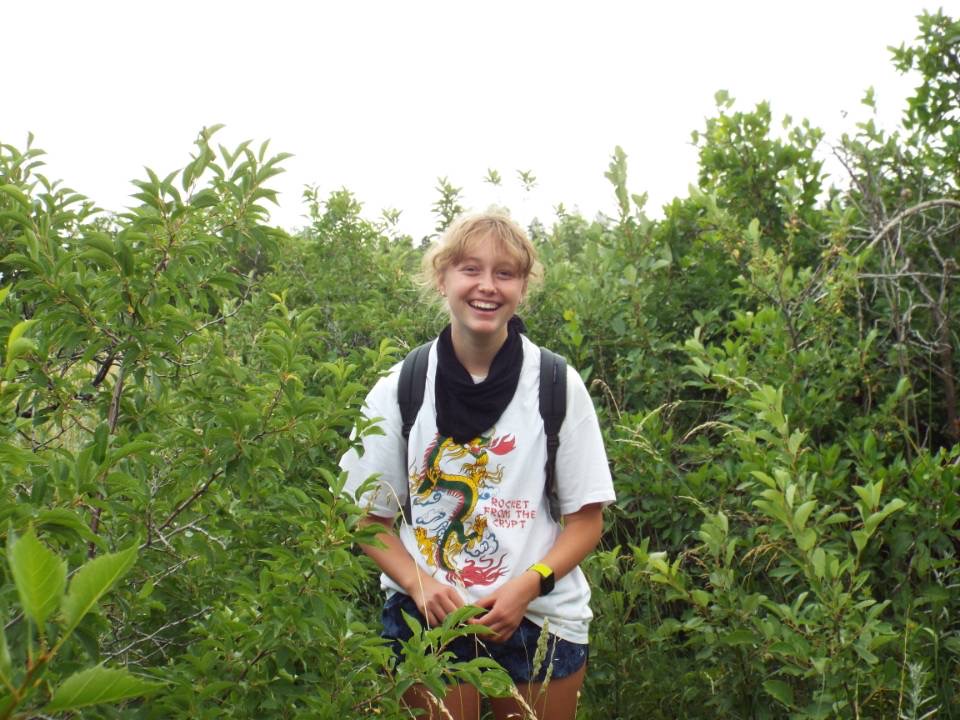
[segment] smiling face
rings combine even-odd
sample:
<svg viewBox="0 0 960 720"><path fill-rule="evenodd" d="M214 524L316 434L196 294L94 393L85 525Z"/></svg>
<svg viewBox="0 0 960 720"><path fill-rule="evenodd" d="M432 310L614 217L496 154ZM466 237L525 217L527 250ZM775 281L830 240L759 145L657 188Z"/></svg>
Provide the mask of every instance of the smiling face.
<svg viewBox="0 0 960 720"><path fill-rule="evenodd" d="M508 252L502 241L489 234L471 240L460 257L448 264L438 276L438 289L446 297L450 313L452 336L455 347L463 342L476 346L500 346L507 338L507 323L514 314L526 288L526 278L518 267L516 258Z"/></svg>

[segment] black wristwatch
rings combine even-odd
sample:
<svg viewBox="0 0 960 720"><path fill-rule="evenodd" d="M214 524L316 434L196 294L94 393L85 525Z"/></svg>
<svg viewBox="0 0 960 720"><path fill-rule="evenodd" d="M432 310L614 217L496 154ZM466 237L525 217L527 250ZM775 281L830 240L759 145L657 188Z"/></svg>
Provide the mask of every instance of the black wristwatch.
<svg viewBox="0 0 960 720"><path fill-rule="evenodd" d="M540 597L549 593L555 588L555 576L552 568L542 563L535 563L527 569L532 570L540 575Z"/></svg>

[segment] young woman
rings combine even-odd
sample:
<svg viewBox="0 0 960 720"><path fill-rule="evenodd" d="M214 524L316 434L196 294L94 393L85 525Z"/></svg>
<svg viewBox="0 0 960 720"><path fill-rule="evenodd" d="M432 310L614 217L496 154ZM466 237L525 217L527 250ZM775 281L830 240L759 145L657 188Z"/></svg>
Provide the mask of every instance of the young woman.
<svg viewBox="0 0 960 720"><path fill-rule="evenodd" d="M381 524L383 547L363 547L383 571L381 582L388 595L383 613L384 635L393 640L396 652L411 633L401 615L405 612L432 626L467 603L485 610L471 621L488 627L492 633L455 641L452 648L460 660L491 656L510 673L520 694L540 719L573 720L586 669L590 591L578 564L598 543L602 529L602 508L615 498L594 406L579 375L568 367L566 411L556 463L556 479L562 522L552 519L545 490L546 437L539 409L540 350L524 336L515 312L540 272L535 249L521 228L506 216L490 214L462 218L424 258L424 278L448 307L450 322L430 348L423 403L404 449L397 393L400 364L377 383L366 399L365 415L382 418L383 435L365 435L362 454L350 450L340 462L348 474L348 491L353 492L371 475L379 475L378 486L358 500L369 510L366 522ZM479 720L481 704L475 687L452 685L442 702L456 720ZM491 699L497 720L526 716L516 699ZM419 687L404 697L410 706L428 710L426 717L443 716ZM547 664L532 667L539 639L547 631ZM410 521L393 530L400 505L410 506Z"/></svg>

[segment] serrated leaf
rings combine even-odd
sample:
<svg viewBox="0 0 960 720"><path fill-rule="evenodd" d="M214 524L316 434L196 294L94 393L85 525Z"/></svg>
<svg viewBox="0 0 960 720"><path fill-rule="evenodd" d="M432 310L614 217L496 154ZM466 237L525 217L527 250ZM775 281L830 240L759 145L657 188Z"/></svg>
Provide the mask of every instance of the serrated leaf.
<svg viewBox="0 0 960 720"><path fill-rule="evenodd" d="M855 530L851 534L858 551L862 552L866 546L870 536L867 532L860 530Z"/></svg>
<svg viewBox="0 0 960 720"><path fill-rule="evenodd" d="M812 528L806 528L806 529L796 534L795 538L796 538L797 545L802 551L806 552L812 549L816 543L817 539L817 532Z"/></svg>
<svg viewBox="0 0 960 720"><path fill-rule="evenodd" d="M13 327L8 336L7 344L8 354L12 345L23 336L23 334L37 321L34 319L29 319L27 320L23 320Z"/></svg>
<svg viewBox="0 0 960 720"><path fill-rule="evenodd" d="M800 531L804 529L810 515L816 506L816 500L808 500L799 506L795 512L793 520L796 530Z"/></svg>
<svg viewBox="0 0 960 720"><path fill-rule="evenodd" d="M777 700L788 707L793 707L794 701L793 691L790 685L781 680L771 679L763 682L764 690L770 695Z"/></svg>
<svg viewBox="0 0 960 720"><path fill-rule="evenodd" d="M208 188L206 188L194 194L190 200L190 205L197 209L214 206L219 203L219 198L215 192Z"/></svg>
<svg viewBox="0 0 960 720"><path fill-rule="evenodd" d="M795 495L796 495L797 487L795 484L790 484L786 489L784 495L786 506L789 510L793 508Z"/></svg>
<svg viewBox="0 0 960 720"><path fill-rule="evenodd" d="M73 710L98 704L111 703L144 695L154 691L163 685L159 683L144 680L131 674L126 669L114 669L97 666L77 673L66 679L54 692L50 702L43 710L48 713Z"/></svg>
<svg viewBox="0 0 960 720"><path fill-rule="evenodd" d="M67 563L61 560L38 540L32 530L14 541L8 552L8 559L23 611L38 626L42 626L46 619L59 607L66 583Z"/></svg>
<svg viewBox="0 0 960 720"><path fill-rule="evenodd" d="M134 545L127 549L116 553L102 555L87 563L78 570L72 579L62 607L67 627L65 633L71 632L85 615L89 612L104 594L109 591L120 578L129 571L136 559L138 548Z"/></svg>
<svg viewBox="0 0 960 720"><path fill-rule="evenodd" d="M31 205L29 198L21 190L15 186L10 184L0 185L0 191L13 199L27 209L29 209Z"/></svg>
<svg viewBox="0 0 960 720"><path fill-rule="evenodd" d="M788 440L788 449L791 454L795 456L798 454L800 447L806 436L806 434L796 429L790 436Z"/></svg>
<svg viewBox="0 0 960 720"><path fill-rule="evenodd" d="M891 515L905 507L907 503L903 500L899 498L894 498L887 503L883 508L873 515L870 519L877 518L877 524Z"/></svg>
<svg viewBox="0 0 960 720"><path fill-rule="evenodd" d="M822 521L822 525L827 525L850 522L852 518L847 514L843 512L835 512Z"/></svg>
<svg viewBox="0 0 960 720"><path fill-rule="evenodd" d="M856 642L852 646L858 655L869 664L873 665L879 662L879 658L860 642Z"/></svg>
<svg viewBox="0 0 960 720"><path fill-rule="evenodd" d="M157 446L155 441L148 439L138 439L110 451L107 455L105 462L106 465L112 465L118 462L122 459L130 455L152 449Z"/></svg>
<svg viewBox="0 0 960 720"><path fill-rule="evenodd" d="M811 561L813 565L815 577L822 579L824 577L826 568L826 558L825 551L821 548L816 548L812 555Z"/></svg>
<svg viewBox="0 0 960 720"><path fill-rule="evenodd" d="M0 463L18 470L21 470L30 465L37 464L42 464L43 460L35 453L6 443L0 443Z"/></svg>
<svg viewBox="0 0 960 720"><path fill-rule="evenodd" d="M755 633L745 629L738 629L719 637L719 641L724 644L733 646L740 645L753 645L760 641L758 637Z"/></svg>
<svg viewBox="0 0 960 720"><path fill-rule="evenodd" d="M767 474L761 471L753 470L750 474L762 482L770 488L776 488L777 486L776 481L771 477Z"/></svg>
<svg viewBox="0 0 960 720"><path fill-rule="evenodd" d="M33 518L34 525L39 528L56 528L70 530L85 540L103 547L105 541L100 536L92 532L74 511L64 508L55 508L48 510L40 511Z"/></svg>
<svg viewBox="0 0 960 720"><path fill-rule="evenodd" d="M91 247L84 250L79 256L81 258L87 260L91 260L102 266L116 266L117 262L115 258L112 254L108 254L99 249Z"/></svg>
<svg viewBox="0 0 960 720"><path fill-rule="evenodd" d="M875 506L872 503L872 495L870 486L853 486L853 489L859 497L861 502L861 506L858 506L862 517L865 513L865 510L873 510Z"/></svg>
<svg viewBox="0 0 960 720"><path fill-rule="evenodd" d="M24 267L38 274L43 274L43 268L35 261L31 258L21 253L10 253L2 258L3 265L4 264L19 266Z"/></svg>
<svg viewBox="0 0 960 720"><path fill-rule="evenodd" d="M36 343L31 339L22 337L17 339L8 345L6 359L6 363L9 367L12 361L29 353L37 349Z"/></svg>
<svg viewBox="0 0 960 720"><path fill-rule="evenodd" d="M89 233L85 238L86 244L95 249L99 250L108 256L112 256L115 249L114 244L110 238L104 233Z"/></svg>

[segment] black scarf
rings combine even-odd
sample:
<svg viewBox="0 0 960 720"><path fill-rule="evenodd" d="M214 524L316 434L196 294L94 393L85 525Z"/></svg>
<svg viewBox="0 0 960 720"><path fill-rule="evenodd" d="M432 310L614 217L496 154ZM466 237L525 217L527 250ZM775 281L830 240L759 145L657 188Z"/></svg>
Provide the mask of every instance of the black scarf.
<svg viewBox="0 0 960 720"><path fill-rule="evenodd" d="M438 361L435 379L435 400L438 431L442 437L451 437L457 444L465 444L491 428L507 407L514 395L518 384L523 362L523 350L520 334L526 330L521 319L515 316L508 323L508 336L491 363L488 375L482 382L476 383L457 358L452 344L451 329L449 325L440 333L437 343L437 355Z"/></svg>

